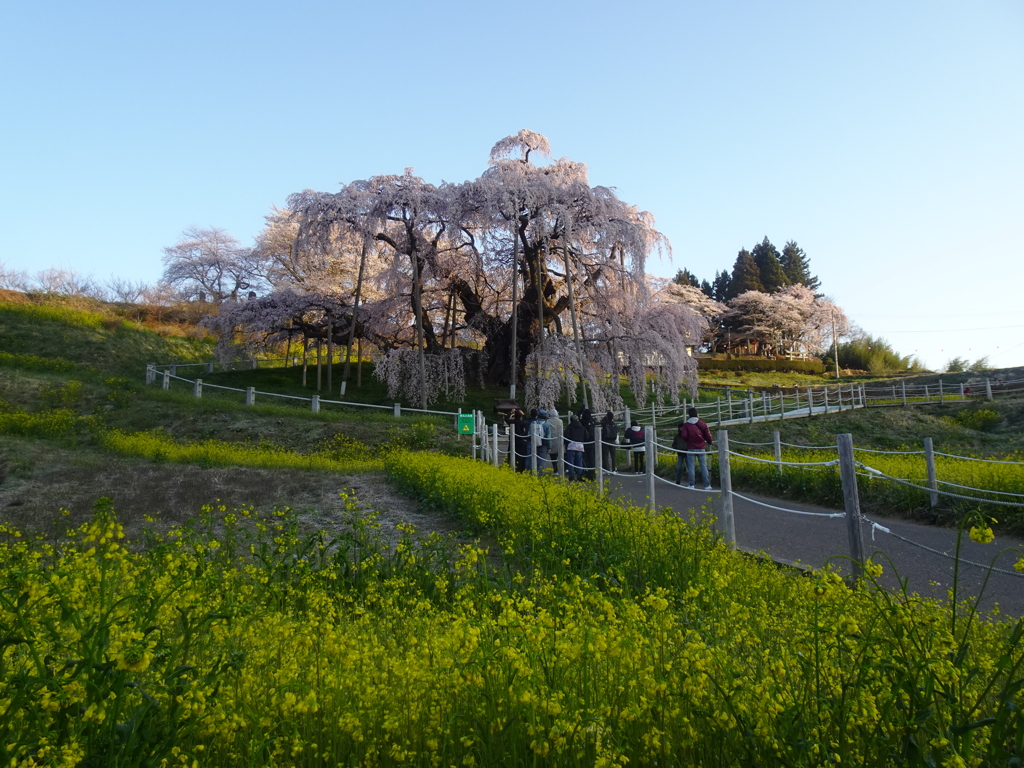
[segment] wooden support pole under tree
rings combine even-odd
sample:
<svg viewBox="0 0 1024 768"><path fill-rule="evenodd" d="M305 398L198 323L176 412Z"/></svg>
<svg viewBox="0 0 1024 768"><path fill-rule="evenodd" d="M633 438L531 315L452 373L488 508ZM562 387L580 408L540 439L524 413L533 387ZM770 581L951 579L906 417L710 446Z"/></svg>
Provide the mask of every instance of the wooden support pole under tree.
<svg viewBox="0 0 1024 768"><path fill-rule="evenodd" d="M731 548L736 550L736 543L732 488L731 487L731 472L728 431L723 429L717 432L721 494L721 517L725 542Z"/></svg>
<svg viewBox="0 0 1024 768"><path fill-rule="evenodd" d="M365 238L362 244L355 296L351 314L349 330L346 346L346 358L342 374L343 381L347 383L350 367L350 360L352 353L352 345L354 337L357 319L357 314L360 304L363 279L366 258L367 244Z"/></svg>
<svg viewBox="0 0 1024 768"><path fill-rule="evenodd" d="M862 578L864 563L864 549L860 526L861 516L852 438L850 433L837 434L837 444L844 501L850 550L850 556L854 566L854 574L857 579Z"/></svg>
<svg viewBox="0 0 1024 768"><path fill-rule="evenodd" d="M512 308L511 333L510 399L515 401L516 393L516 385L518 373L518 353L517 348L518 332L518 230L516 225L518 217L518 212L516 212L512 227L513 241L512 282Z"/></svg>
<svg viewBox="0 0 1024 768"><path fill-rule="evenodd" d="M333 332L332 321L329 312L326 317L327 351L327 372L326 383L328 392L333 392L332 372L334 357Z"/></svg>
<svg viewBox="0 0 1024 768"><path fill-rule="evenodd" d="M307 388L308 360L308 338L304 333L302 344L302 386Z"/></svg>

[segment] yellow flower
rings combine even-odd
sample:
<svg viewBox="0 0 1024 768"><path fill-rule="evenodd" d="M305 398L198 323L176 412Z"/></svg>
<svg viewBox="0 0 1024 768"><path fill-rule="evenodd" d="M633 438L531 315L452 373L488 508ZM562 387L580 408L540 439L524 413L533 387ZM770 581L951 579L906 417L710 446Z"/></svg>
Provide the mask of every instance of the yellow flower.
<svg viewBox="0 0 1024 768"><path fill-rule="evenodd" d="M981 525L972 527L969 534L970 539L978 543L985 544L989 543L994 540L994 533L990 527L982 527Z"/></svg>
<svg viewBox="0 0 1024 768"><path fill-rule="evenodd" d="M1024 558L1020 558L1015 564L1014 567L1015 571L1020 573L1024 573Z"/></svg>
<svg viewBox="0 0 1024 768"><path fill-rule="evenodd" d="M865 564L865 570L868 575L876 579L882 575L883 569L881 565L874 562L869 558Z"/></svg>
<svg viewBox="0 0 1024 768"><path fill-rule="evenodd" d="M153 657L151 645L133 644L124 647L119 655L117 659L117 668L120 669L135 672L141 672L148 668Z"/></svg>

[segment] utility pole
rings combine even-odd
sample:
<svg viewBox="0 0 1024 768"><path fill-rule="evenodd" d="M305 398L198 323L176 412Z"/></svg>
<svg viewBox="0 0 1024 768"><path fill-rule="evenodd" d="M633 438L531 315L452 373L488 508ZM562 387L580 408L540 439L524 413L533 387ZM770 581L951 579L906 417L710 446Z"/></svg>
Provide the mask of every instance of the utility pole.
<svg viewBox="0 0 1024 768"><path fill-rule="evenodd" d="M836 329L834 307L831 311L831 320L834 348L834 356L836 378L838 382L840 375L838 357L838 346L837 333Z"/></svg>

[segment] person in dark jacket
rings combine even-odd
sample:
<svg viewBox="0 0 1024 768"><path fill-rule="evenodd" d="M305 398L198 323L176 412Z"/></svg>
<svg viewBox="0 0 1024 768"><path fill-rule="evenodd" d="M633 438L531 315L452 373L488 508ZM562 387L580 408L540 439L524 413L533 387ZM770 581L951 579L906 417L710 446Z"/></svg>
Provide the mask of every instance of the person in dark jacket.
<svg viewBox="0 0 1024 768"><path fill-rule="evenodd" d="M587 437L584 446L584 478L590 480L594 480L596 476L595 469L596 465L595 458L595 451L596 445L594 437L596 433L594 420L591 412L587 407L580 410L579 418L580 422L586 432Z"/></svg>
<svg viewBox="0 0 1024 768"><path fill-rule="evenodd" d="M630 448L633 460L633 467L634 473L640 474L645 472L645 458L646 442L644 430L635 419L633 420L630 427L624 432L624 441Z"/></svg>
<svg viewBox="0 0 1024 768"><path fill-rule="evenodd" d="M516 408L511 419L515 459L514 466L519 473L527 470L527 460L530 456L530 425L523 411Z"/></svg>
<svg viewBox="0 0 1024 768"><path fill-rule="evenodd" d="M688 419L679 425L677 435L673 438L672 448L677 451L677 461L675 481L677 485L681 483L683 461L685 457L688 479L688 488L695 488L695 464L699 462L701 470L704 490L711 490L710 480L706 460L706 448L712 444L713 439L707 424L699 419L697 408L690 407L688 411Z"/></svg>
<svg viewBox="0 0 1024 768"><path fill-rule="evenodd" d="M566 462L565 467L566 474L569 480L582 480L583 474L584 451L586 438L586 432L576 415L570 413L570 422L564 433Z"/></svg>
<svg viewBox="0 0 1024 768"><path fill-rule="evenodd" d="M601 424L602 454L602 466L605 471L616 471L616 451L615 446L617 442L617 427L615 423L613 411L609 410L602 419Z"/></svg>

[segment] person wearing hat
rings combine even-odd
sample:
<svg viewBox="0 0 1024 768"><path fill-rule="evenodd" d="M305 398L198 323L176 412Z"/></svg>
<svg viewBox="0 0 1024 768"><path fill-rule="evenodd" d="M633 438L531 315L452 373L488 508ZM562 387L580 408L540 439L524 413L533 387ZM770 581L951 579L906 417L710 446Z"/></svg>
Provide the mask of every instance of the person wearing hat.
<svg viewBox="0 0 1024 768"><path fill-rule="evenodd" d="M630 427L625 430L624 438L624 442L630 447L633 459L633 465L634 473L640 474L645 472L645 458L646 440L644 431L637 421L633 420Z"/></svg>

